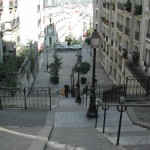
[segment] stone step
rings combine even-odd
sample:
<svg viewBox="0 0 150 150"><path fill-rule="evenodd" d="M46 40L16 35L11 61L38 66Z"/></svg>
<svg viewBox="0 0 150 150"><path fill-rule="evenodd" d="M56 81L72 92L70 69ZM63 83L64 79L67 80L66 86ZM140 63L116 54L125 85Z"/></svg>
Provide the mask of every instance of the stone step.
<svg viewBox="0 0 150 150"><path fill-rule="evenodd" d="M121 147L124 148L126 150L149 150L150 148L150 144L140 144L142 145L139 144L135 145L125 145Z"/></svg>
<svg viewBox="0 0 150 150"><path fill-rule="evenodd" d="M146 131L121 131L121 132L120 136L122 137L133 136L131 137L136 136L150 136L150 131L146 130L148 131L144 130ZM107 136L116 137L118 132L105 132L105 133Z"/></svg>
<svg viewBox="0 0 150 150"><path fill-rule="evenodd" d="M123 126L121 127L121 131L147 131L147 129L139 126L133 125L129 126ZM105 127L105 132L117 132L118 131L118 127L117 126L113 126L111 127ZM103 129L102 127L98 127L97 129L100 133L101 131L102 133Z"/></svg>
<svg viewBox="0 0 150 150"><path fill-rule="evenodd" d="M94 128L81 128L77 127L79 128L54 128L54 129L50 137L49 142L48 142L45 150L56 150L54 149L60 150L58 149L65 150L84 150L82 149L91 150L101 150L99 149L106 150L116 150L119 148L115 145L114 145L106 138Z"/></svg>
<svg viewBox="0 0 150 150"><path fill-rule="evenodd" d="M150 136L144 135L146 136L120 136L119 144L123 146L124 145L137 145L140 144L138 145L149 144L150 142ZM116 144L117 142L117 137L118 136L114 137L115 136L111 137L107 135L105 135L108 139L109 141L110 139L111 143Z"/></svg>
<svg viewBox="0 0 150 150"><path fill-rule="evenodd" d="M137 126L122 126L120 134L119 145L123 146L125 145L129 146L130 145L130 147L127 148L130 148L131 146L131 145L134 146L139 145L143 146L141 145L149 145L150 143L150 130L148 130L144 128ZM108 140L114 144L118 143L117 142L117 140L118 128L116 127L106 127L105 131L104 136L107 137ZM98 131L102 132L102 128L97 128Z"/></svg>

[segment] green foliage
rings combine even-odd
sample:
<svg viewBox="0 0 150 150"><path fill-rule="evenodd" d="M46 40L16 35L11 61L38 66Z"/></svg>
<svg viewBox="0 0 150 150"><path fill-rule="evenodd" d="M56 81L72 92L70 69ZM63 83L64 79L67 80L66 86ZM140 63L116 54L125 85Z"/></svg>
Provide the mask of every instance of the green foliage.
<svg viewBox="0 0 150 150"><path fill-rule="evenodd" d="M93 28L91 28L87 30L87 37L90 37L93 31Z"/></svg>
<svg viewBox="0 0 150 150"><path fill-rule="evenodd" d="M86 38L85 40L85 44L86 42L89 46L90 44L90 38Z"/></svg>
<svg viewBox="0 0 150 150"><path fill-rule="evenodd" d="M89 63L85 61L86 62L82 62L80 68L80 73L84 75L85 74L87 74L90 69L91 66L90 63Z"/></svg>
<svg viewBox="0 0 150 150"><path fill-rule="evenodd" d="M7 81L6 86L7 87L17 87L17 80L15 79L11 79Z"/></svg>
<svg viewBox="0 0 150 150"><path fill-rule="evenodd" d="M62 61L62 57L59 57L59 54L55 51L53 55L53 57L54 61L47 67L51 69L50 70L51 76L53 76L57 77L59 74L59 70L61 69Z"/></svg>
<svg viewBox="0 0 150 150"><path fill-rule="evenodd" d="M13 87L17 86L17 84L16 75L19 69L24 61L26 56L29 55L29 59L31 62L32 65L34 62L33 51L30 49L26 48L22 48L19 53L18 56L12 55L6 56L3 63L2 61L0 64L0 80L5 82L6 83L5 86L8 86Z"/></svg>
<svg viewBox="0 0 150 150"><path fill-rule="evenodd" d="M135 9L134 15L141 15L142 13L142 5L137 5L136 4Z"/></svg>
<svg viewBox="0 0 150 150"><path fill-rule="evenodd" d="M83 61L80 65L80 67L77 66L77 62L75 65L72 70L77 73L79 69L79 73L83 75L87 74L90 69L91 66L90 63L89 63L85 61L84 63Z"/></svg>
<svg viewBox="0 0 150 150"><path fill-rule="evenodd" d="M72 41L71 37L70 39L69 37L67 40L67 44L69 47Z"/></svg>
<svg viewBox="0 0 150 150"><path fill-rule="evenodd" d="M81 44L81 41L79 40L77 40L73 38L71 42L71 45L76 45Z"/></svg>

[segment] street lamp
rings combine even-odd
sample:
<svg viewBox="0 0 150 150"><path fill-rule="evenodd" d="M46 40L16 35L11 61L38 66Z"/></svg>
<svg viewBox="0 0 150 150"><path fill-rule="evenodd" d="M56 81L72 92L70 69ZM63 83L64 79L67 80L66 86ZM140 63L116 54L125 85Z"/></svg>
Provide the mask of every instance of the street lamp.
<svg viewBox="0 0 150 150"><path fill-rule="evenodd" d="M71 96L74 97L75 97L74 84L74 72L73 70L70 76L71 80Z"/></svg>
<svg viewBox="0 0 150 150"><path fill-rule="evenodd" d="M46 67L48 71L48 45L46 48L46 64L47 62Z"/></svg>
<svg viewBox="0 0 150 150"><path fill-rule="evenodd" d="M80 61L77 62L78 74L78 82L77 89L78 87L76 99L76 103L81 103L80 90L80 85L79 74L79 70L81 63L80 65Z"/></svg>
<svg viewBox="0 0 150 150"><path fill-rule="evenodd" d="M96 109L96 100L95 85L95 71L96 55L96 48L100 47L99 46L100 38L99 34L95 29L94 32L92 34L90 38L92 47L93 47L93 64L92 79L92 87L90 95L90 101L88 110L87 115L88 118L96 118L97 114Z"/></svg>

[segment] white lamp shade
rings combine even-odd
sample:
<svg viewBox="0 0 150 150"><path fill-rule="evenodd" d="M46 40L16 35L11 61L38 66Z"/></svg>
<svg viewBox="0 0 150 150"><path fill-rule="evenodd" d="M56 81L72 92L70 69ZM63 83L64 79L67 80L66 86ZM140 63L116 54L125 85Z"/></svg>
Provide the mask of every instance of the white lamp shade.
<svg viewBox="0 0 150 150"><path fill-rule="evenodd" d="M91 45L96 48L100 47L99 46L100 40L100 35L99 34L95 29L90 38L91 42Z"/></svg>
<svg viewBox="0 0 150 150"><path fill-rule="evenodd" d="M91 39L91 45L96 48L100 46L99 45L100 40L98 39Z"/></svg>
<svg viewBox="0 0 150 150"><path fill-rule="evenodd" d="M81 63L80 65L80 62L77 62L77 67L80 67Z"/></svg>

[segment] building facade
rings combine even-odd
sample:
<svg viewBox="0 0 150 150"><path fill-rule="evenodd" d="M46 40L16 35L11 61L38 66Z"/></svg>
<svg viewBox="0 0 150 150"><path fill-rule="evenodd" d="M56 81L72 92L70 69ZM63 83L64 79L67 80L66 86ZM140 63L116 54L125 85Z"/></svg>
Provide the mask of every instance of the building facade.
<svg viewBox="0 0 150 150"><path fill-rule="evenodd" d="M58 42L63 42L65 41L66 33L66 25L65 20L66 20L65 16L65 12L62 6L63 5L63 1L59 0L59 1L48 0L50 1L45 1L44 6L44 24L45 36L45 40L44 45L49 49L54 49L56 44L60 43Z"/></svg>
<svg viewBox="0 0 150 150"><path fill-rule="evenodd" d="M99 53L98 58L100 60L106 71L115 84L120 84L124 83L126 76L132 76L141 78L146 74L148 76L150 75L150 71L149 67L150 61L150 35L150 0L131 0L133 1L127 0L93 0L93 27L97 29L101 36L101 41L100 46L98 52ZM137 68L140 68L141 72L141 77L138 73Z"/></svg>
<svg viewBox="0 0 150 150"><path fill-rule="evenodd" d="M1 7L0 11L1 21L1 37L2 41L1 58L3 55L7 55L7 54L15 51L16 53L17 54L21 47L24 46L29 46L30 41L31 42L37 42L39 46L39 48L43 41L43 30L42 28L43 18L42 14L43 0L33 0L31 1L27 0L2 0L0 1Z"/></svg>

